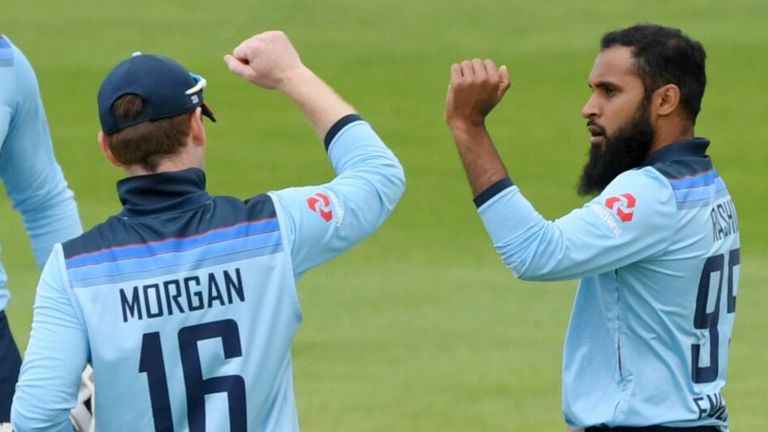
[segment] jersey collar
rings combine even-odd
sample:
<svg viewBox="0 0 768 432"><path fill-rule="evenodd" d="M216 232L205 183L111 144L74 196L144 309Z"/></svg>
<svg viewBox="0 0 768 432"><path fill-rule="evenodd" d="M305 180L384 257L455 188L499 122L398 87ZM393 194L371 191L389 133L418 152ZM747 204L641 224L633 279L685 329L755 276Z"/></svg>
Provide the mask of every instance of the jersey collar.
<svg viewBox="0 0 768 432"><path fill-rule="evenodd" d="M688 140L681 140L665 146L649 155L642 165L649 166L677 159L690 158L707 158L706 151L710 143L708 139L698 137Z"/></svg>
<svg viewBox="0 0 768 432"><path fill-rule="evenodd" d="M211 199L210 195L205 191L205 175L203 171L197 168L189 168L184 170L129 177L121 180L117 183L118 195L124 207L120 215L121 217L132 218L151 216L167 213L183 211L207 204Z"/></svg>

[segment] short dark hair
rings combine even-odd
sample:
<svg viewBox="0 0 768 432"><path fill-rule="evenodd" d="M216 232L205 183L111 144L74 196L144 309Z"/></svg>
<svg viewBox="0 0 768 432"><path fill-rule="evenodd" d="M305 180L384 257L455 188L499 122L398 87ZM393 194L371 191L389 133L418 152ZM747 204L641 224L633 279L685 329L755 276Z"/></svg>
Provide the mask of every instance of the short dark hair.
<svg viewBox="0 0 768 432"><path fill-rule="evenodd" d="M689 115L690 119L694 124L701 107L701 102L706 84L706 76L705 69L706 53L700 42L691 39L678 29L651 24L640 24L627 28L606 33L601 40L601 51L616 45L631 47L635 62L635 72L643 82L647 96L657 89L667 84L674 84L680 88L681 96L680 105L683 111Z"/></svg>
<svg viewBox="0 0 768 432"><path fill-rule="evenodd" d="M186 143L186 139L190 132L189 113L185 113L173 117L152 121L145 122L123 129L108 136L108 143L110 150L117 160L124 165L138 165L150 172L155 172L162 159L177 153ZM113 115L119 119L129 119L140 115L144 107L144 101L140 96L133 94L126 94L117 99L111 108Z"/></svg>

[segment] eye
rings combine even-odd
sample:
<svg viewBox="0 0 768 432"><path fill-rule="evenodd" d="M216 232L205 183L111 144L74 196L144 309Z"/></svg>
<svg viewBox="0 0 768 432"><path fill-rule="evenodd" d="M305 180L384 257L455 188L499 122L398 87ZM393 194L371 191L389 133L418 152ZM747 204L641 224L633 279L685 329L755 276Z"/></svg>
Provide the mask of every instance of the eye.
<svg viewBox="0 0 768 432"><path fill-rule="evenodd" d="M607 97L608 96L613 96L617 93L617 89L615 87L611 86L605 86L603 90Z"/></svg>

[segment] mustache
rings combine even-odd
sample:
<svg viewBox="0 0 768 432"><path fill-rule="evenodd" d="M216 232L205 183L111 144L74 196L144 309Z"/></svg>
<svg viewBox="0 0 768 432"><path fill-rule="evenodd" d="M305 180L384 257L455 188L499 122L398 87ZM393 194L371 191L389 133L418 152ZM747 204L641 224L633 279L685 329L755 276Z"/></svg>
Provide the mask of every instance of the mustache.
<svg viewBox="0 0 768 432"><path fill-rule="evenodd" d="M591 119L587 121L586 127L594 134L605 135L606 133L605 128L596 122L592 119Z"/></svg>

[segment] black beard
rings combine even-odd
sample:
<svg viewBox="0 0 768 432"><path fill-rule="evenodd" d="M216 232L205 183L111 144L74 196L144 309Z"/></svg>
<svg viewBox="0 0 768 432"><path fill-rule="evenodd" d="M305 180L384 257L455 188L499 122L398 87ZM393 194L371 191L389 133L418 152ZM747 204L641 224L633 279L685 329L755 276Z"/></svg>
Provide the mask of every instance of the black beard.
<svg viewBox="0 0 768 432"><path fill-rule="evenodd" d="M640 166L647 156L655 136L655 131L649 119L649 101L644 100L630 121L621 126L612 137L606 135L603 148L592 146L589 153L589 158L583 169L577 189L578 194L583 196L600 194L610 182L620 174L626 171Z"/></svg>

